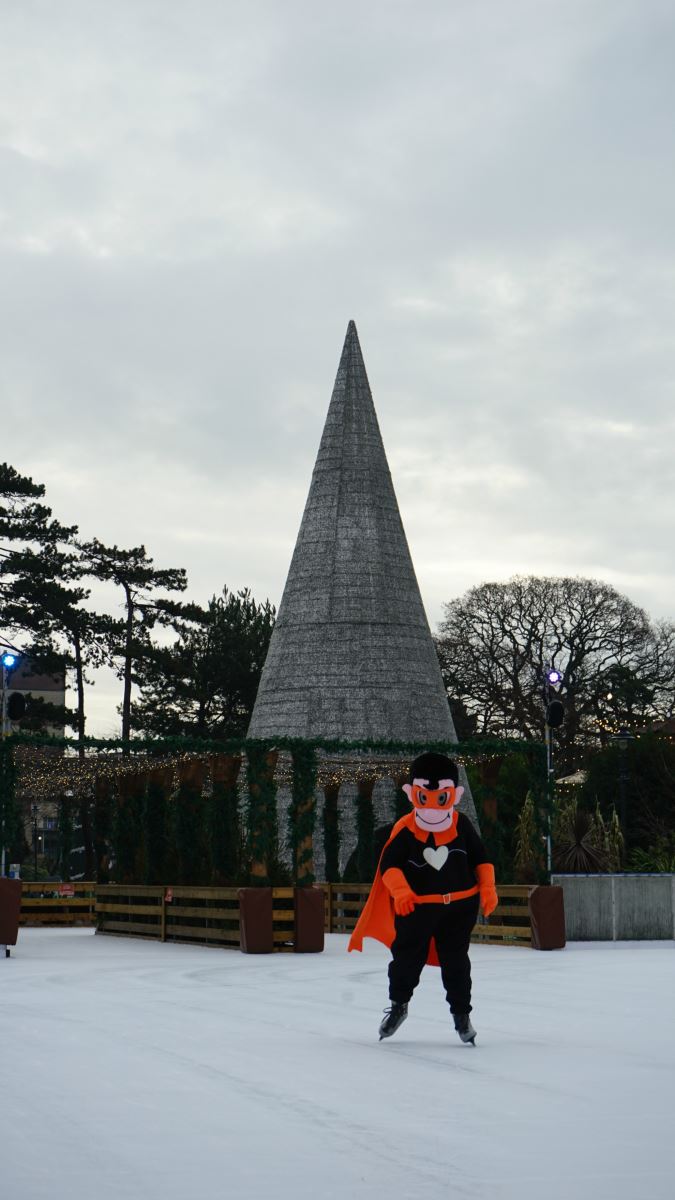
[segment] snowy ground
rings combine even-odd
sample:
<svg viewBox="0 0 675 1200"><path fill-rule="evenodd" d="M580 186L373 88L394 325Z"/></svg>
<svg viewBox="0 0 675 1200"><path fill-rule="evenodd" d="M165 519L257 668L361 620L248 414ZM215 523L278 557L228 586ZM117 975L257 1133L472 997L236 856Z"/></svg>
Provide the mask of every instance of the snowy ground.
<svg viewBox="0 0 675 1200"><path fill-rule="evenodd" d="M179 1200L194 1197L265 1200L452 1200L463 1197L484 1200L670 1200L675 1193L673 1117L675 1098L675 955L673 943L574 944L561 953L474 946L474 1018L479 1046L462 1046L450 1026L437 969L426 968L407 1022L392 1040L378 1044L376 1030L386 999L386 950L369 941L363 955L345 953L346 938L330 936L324 955L249 956L227 951L96 936L89 930L23 930L10 960L0 962L0 1192L12 1200Z"/></svg>

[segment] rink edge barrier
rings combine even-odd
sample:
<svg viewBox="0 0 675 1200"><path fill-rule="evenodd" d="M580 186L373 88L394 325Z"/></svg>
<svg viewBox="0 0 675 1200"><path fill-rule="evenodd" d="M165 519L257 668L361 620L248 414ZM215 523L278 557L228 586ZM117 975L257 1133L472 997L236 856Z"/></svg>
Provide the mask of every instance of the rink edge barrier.
<svg viewBox="0 0 675 1200"><path fill-rule="evenodd" d="M179 885L155 885L97 884L79 881L73 884L23 882L20 924L24 926L96 926L97 932L167 941L195 942L239 949L241 945L239 887L194 887ZM531 885L503 885L499 886L500 903L488 922L480 918L471 938L474 943L532 947ZM323 892L325 932L347 934L353 930L370 889L370 884L320 883L315 886ZM293 949L295 928L295 889L291 887L272 888L273 929L273 949L278 950Z"/></svg>

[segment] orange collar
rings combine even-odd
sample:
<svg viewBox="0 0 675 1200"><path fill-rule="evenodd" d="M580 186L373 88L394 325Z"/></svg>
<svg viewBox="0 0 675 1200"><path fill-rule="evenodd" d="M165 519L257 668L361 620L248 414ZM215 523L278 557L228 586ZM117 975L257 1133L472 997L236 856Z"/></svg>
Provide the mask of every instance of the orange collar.
<svg viewBox="0 0 675 1200"><path fill-rule="evenodd" d="M453 820L450 828L440 833L436 834L431 831L424 831L417 825L414 810L403 819L419 841L426 843L431 832L436 846L447 844L452 841L457 837L457 822L458 814L456 806L453 813Z"/></svg>

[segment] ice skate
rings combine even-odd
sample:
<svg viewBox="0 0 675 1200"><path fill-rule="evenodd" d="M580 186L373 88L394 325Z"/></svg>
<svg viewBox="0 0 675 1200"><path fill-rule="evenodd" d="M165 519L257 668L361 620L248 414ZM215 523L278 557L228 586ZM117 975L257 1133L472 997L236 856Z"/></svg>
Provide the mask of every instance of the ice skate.
<svg viewBox="0 0 675 1200"><path fill-rule="evenodd" d="M455 1028L463 1042L475 1045L476 1032L471 1023L468 1012L467 1013L453 1014L454 1024Z"/></svg>
<svg viewBox="0 0 675 1200"><path fill-rule="evenodd" d="M379 1030L379 1036L380 1040L390 1037L394 1034L406 1018L408 1014L408 1004L392 1002L391 1007L385 1011L385 1016L380 1025Z"/></svg>

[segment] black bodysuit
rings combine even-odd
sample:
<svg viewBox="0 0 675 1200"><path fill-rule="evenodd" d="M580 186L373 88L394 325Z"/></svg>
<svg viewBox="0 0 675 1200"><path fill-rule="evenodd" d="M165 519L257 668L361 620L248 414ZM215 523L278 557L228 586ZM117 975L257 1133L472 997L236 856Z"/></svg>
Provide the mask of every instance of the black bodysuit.
<svg viewBox="0 0 675 1200"><path fill-rule="evenodd" d="M394 866L402 870L411 889L418 895L426 895L467 890L476 884L475 866L489 861L482 841L468 817L460 813L457 817L457 835L455 839L437 847L434 834L430 832L425 842L420 841L410 829L404 828L385 849L380 864L380 870L382 874Z"/></svg>
<svg viewBox="0 0 675 1200"><path fill-rule="evenodd" d="M478 895L444 905L432 903L416 906L411 915L395 917L396 936L391 946L392 960L389 966L389 994L392 1001L408 1003L426 962L431 938L435 942L447 999L453 1013L471 1012L471 978L468 951L471 933L478 914ZM437 847L433 833L423 842L405 827L384 850L380 864L381 874L393 866L402 870L411 889L418 895L442 894L466 890L476 885L475 866L489 861L482 842L471 822L464 814L458 814L456 839Z"/></svg>

